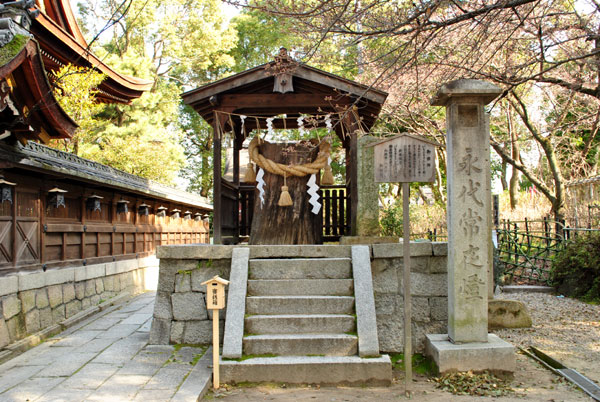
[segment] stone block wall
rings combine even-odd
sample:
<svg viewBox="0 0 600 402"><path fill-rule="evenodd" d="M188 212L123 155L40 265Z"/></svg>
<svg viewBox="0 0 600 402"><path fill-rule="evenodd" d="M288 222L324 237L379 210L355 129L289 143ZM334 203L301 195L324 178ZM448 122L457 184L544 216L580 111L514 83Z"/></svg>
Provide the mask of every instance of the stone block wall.
<svg viewBox="0 0 600 402"><path fill-rule="evenodd" d="M158 269L158 261L154 256L141 259L126 260L102 264L67 268L42 272L29 273L25 272L0 278L0 349L9 345L64 321L83 311L123 293L138 293L147 289Z"/></svg>
<svg viewBox="0 0 600 402"><path fill-rule="evenodd" d="M182 246L162 246L158 251L160 266L158 289L150 340L151 344L171 344L176 343L207 344L212 342L212 317L205 304L205 287L200 284L216 275L229 280L232 250L237 246ZM411 278L413 351L424 351L425 333L447 333L447 243L416 242L411 244ZM403 252L401 243L371 245L371 264L375 297L379 344L382 352L403 352ZM269 249L277 246L250 246L252 257L268 258ZM223 332L225 309L220 312L221 337ZM350 257L350 246L339 246L348 249L342 254Z"/></svg>
<svg viewBox="0 0 600 402"><path fill-rule="evenodd" d="M229 278L231 262L231 250L228 258L211 258L207 255L197 259L174 259L166 258L160 260L159 282L149 344L172 344L176 343L197 344L207 344L212 342L212 312L206 309L206 286L200 284L216 275L225 278ZM226 308L220 311L220 335L223 336L224 318L226 314Z"/></svg>
<svg viewBox="0 0 600 402"><path fill-rule="evenodd" d="M425 333L446 333L448 312L447 301L447 243L413 242L411 246L411 266L412 328L413 350L417 352L424 352ZM372 263L371 263L376 310L379 343L381 352L402 352L404 341L404 314L403 255L402 244L377 244L372 246Z"/></svg>

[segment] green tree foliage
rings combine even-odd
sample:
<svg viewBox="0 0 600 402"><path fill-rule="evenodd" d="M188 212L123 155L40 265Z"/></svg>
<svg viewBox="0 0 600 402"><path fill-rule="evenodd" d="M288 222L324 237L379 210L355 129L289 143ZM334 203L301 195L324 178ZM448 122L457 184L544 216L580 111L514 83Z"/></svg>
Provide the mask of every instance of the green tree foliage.
<svg viewBox="0 0 600 402"><path fill-rule="evenodd" d="M556 286L559 293L573 297L581 298L587 301L600 301L600 233L591 233L589 234L580 236L569 242L563 250L558 254L553 262L550 280L552 286Z"/></svg>
<svg viewBox="0 0 600 402"><path fill-rule="evenodd" d="M95 160L140 176L171 184L185 163L184 149L181 143L186 126L179 95L185 86L195 86L220 77L233 66L233 57L227 54L236 42L235 30L226 24L221 13L221 3L217 0L170 1L160 0L93 1L86 0L79 3L79 9L85 23L81 24L88 37L94 37L92 51L119 73L152 81L152 89L128 105L116 104L95 104L91 101L82 108L75 104L79 98L90 100L99 81L90 80L91 74L66 74L60 92L64 102L72 104L73 117L81 125L75 140L63 146L81 156ZM204 134L203 142L209 141Z"/></svg>

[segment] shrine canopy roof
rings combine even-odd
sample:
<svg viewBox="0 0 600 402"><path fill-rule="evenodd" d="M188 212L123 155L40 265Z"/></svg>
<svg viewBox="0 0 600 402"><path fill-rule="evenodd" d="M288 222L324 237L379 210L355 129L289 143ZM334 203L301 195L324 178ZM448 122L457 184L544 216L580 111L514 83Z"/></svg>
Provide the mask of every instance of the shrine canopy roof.
<svg viewBox="0 0 600 402"><path fill-rule="evenodd" d="M6 138L12 134L22 143L26 144L28 140L39 140L46 143L51 139L70 138L75 132L77 125L66 113L57 102L45 72L41 54L37 44L31 37L23 34L14 35L10 29L0 29L0 36L13 38L7 43L0 47L0 139ZM4 19L3 23L10 21L13 26L12 21Z"/></svg>
<svg viewBox="0 0 600 402"><path fill-rule="evenodd" d="M184 102L192 107L210 124L214 124L215 112L228 113L227 118L223 119L224 130L229 131L231 125L239 126L240 115L249 116L244 122L245 131L249 132L259 126L264 129L265 120L250 118L258 116L270 117L285 114L287 118L279 118L273 121L273 128L298 128L297 118L302 115L322 116L328 113L333 113L342 118L348 113L354 113L360 119L363 130L368 131L374 125L388 94L382 91L295 61L287 55L286 49L282 48L279 55L273 61L181 94ZM342 125L334 121L339 136Z"/></svg>
<svg viewBox="0 0 600 402"><path fill-rule="evenodd" d="M152 86L152 82L138 78L124 75L115 71L90 52L89 47L78 26L72 9L68 0L36 0L36 5L41 14L33 20L30 30L40 45L46 69L50 71L55 71L68 64L89 68L93 68L106 75L106 79L99 85L97 98L107 103L129 103L134 99L139 97Z"/></svg>

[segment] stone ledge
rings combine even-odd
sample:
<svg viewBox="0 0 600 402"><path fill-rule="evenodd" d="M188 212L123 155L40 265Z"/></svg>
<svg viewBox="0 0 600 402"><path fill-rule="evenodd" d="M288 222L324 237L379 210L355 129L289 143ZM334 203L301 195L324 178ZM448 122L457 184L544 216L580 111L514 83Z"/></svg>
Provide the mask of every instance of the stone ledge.
<svg viewBox="0 0 600 402"><path fill-rule="evenodd" d="M212 382L212 347L209 347L193 368L170 401L173 402L179 402L198 401L202 400Z"/></svg>
<svg viewBox="0 0 600 402"><path fill-rule="evenodd" d="M402 242L397 244L372 244L373 256L375 258L394 258L403 257L403 246ZM411 257L426 256L433 256L432 242L410 242L410 251Z"/></svg>
<svg viewBox="0 0 600 402"><path fill-rule="evenodd" d="M250 258L270 258L274 257L287 258L314 257L312 258L326 257L349 258L351 255L350 246L328 245L250 245L191 245L183 245L161 246L157 248L156 257L160 259L175 260L196 260L209 259L213 260L224 259L231 259L233 248L250 248Z"/></svg>
<svg viewBox="0 0 600 402"><path fill-rule="evenodd" d="M74 278L75 282L97 278L106 276L106 271L105 264L96 264L90 265L84 267L80 269L75 270L74 274Z"/></svg>
<svg viewBox="0 0 600 402"><path fill-rule="evenodd" d="M4 296L13 293L17 293L19 289L19 281L18 276L14 275L0 278L0 296Z"/></svg>
<svg viewBox="0 0 600 402"><path fill-rule="evenodd" d="M439 374L452 371L480 371L487 370L501 372L514 372L516 369L516 364L515 349L513 345L505 341L493 334L488 334L488 342L477 342L461 344L454 344L449 341L447 334L426 334L426 354L432 358L437 365Z"/></svg>

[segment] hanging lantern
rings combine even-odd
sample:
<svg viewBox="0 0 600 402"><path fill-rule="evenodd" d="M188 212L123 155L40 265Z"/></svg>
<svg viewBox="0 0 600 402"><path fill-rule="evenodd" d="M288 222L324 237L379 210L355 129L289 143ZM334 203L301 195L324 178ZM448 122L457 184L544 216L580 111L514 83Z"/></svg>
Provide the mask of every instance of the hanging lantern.
<svg viewBox="0 0 600 402"><path fill-rule="evenodd" d="M166 212L168 208L167 208L163 206L159 206L157 209L157 213L156 215L160 217L164 217L166 216Z"/></svg>
<svg viewBox="0 0 600 402"><path fill-rule="evenodd" d="M60 188L56 187L56 186L48 191L48 196L47 203L48 207L58 208L62 206L62 207L66 208L64 193L69 192Z"/></svg>
<svg viewBox="0 0 600 402"><path fill-rule="evenodd" d="M171 218L176 219L177 219L181 216L180 215L181 210L177 209L173 209L172 212Z"/></svg>
<svg viewBox="0 0 600 402"><path fill-rule="evenodd" d="M203 222L208 223L209 223L209 216L210 215L206 214L204 215L203 216Z"/></svg>
<svg viewBox="0 0 600 402"><path fill-rule="evenodd" d="M202 219L202 214L198 212L194 214L194 220L197 221L201 221Z"/></svg>
<svg viewBox="0 0 600 402"><path fill-rule="evenodd" d="M6 202L4 201L8 201L11 205L12 203L12 187L16 185L16 183L13 183L5 180L3 176L0 175L0 204Z"/></svg>
<svg viewBox="0 0 600 402"><path fill-rule="evenodd" d="M192 212L188 210L184 212L184 217L183 215L184 220L190 220L191 218Z"/></svg>
<svg viewBox="0 0 600 402"><path fill-rule="evenodd" d="M149 214L149 205L145 203L142 203L139 207L138 209L139 215L144 216L148 216Z"/></svg>
<svg viewBox="0 0 600 402"><path fill-rule="evenodd" d="M105 197L100 196L96 194L92 194L87 198L86 202L86 206L87 210L92 212L96 211L101 212L101 201L99 201Z"/></svg>
<svg viewBox="0 0 600 402"><path fill-rule="evenodd" d="M117 214L122 214L120 213L127 214L128 212L128 205L130 201L129 201L122 198L118 201L117 202Z"/></svg>

